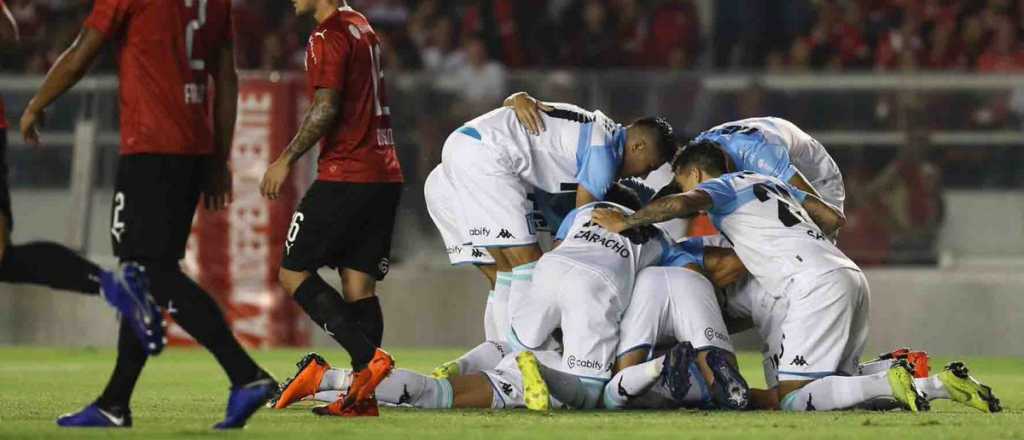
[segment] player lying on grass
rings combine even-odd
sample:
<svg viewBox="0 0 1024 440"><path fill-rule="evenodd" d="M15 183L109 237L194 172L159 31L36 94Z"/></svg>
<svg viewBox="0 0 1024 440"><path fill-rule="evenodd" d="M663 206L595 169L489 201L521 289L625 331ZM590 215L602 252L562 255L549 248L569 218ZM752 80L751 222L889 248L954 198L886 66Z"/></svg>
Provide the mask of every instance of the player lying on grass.
<svg viewBox="0 0 1024 440"><path fill-rule="evenodd" d="M762 289L759 297L750 301L765 310L753 318L768 348L766 355L775 371L772 375L777 386L767 392L752 396L758 407L771 407L776 401L783 410L824 410L850 408L879 397L890 396L912 411L928 409L927 401L917 390L908 365L900 361L883 373L854 377L867 335L869 292L867 282L859 268L826 238L842 226L845 219L837 209L775 178L748 172L725 174L726 160L720 148L712 142L691 142L675 156L673 166L682 194L659 199L632 215L605 209L594 211L594 221L615 232L689 215L705 209L716 226L733 245L735 252ZM960 385L978 395L983 400L992 398L991 393L965 378Z"/></svg>

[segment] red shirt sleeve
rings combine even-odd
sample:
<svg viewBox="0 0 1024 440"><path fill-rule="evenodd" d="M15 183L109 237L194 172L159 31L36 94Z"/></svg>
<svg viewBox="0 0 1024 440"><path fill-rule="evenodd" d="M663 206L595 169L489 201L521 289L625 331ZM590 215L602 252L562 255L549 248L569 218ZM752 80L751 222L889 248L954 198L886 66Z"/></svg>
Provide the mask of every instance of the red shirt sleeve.
<svg viewBox="0 0 1024 440"><path fill-rule="evenodd" d="M83 26L99 31L108 37L119 32L129 16L129 10L133 0L95 0L92 11Z"/></svg>
<svg viewBox="0 0 1024 440"><path fill-rule="evenodd" d="M344 81L344 75L350 49L350 44L344 36L336 32L327 30L314 35L311 48L314 58L314 63L311 67L312 88L320 88L341 89Z"/></svg>
<svg viewBox="0 0 1024 440"><path fill-rule="evenodd" d="M226 13L225 16L225 22L222 29L221 41L228 42L233 41L233 36L235 32L235 28L234 25L236 21L233 12L232 5L232 1L229 0L225 2Z"/></svg>

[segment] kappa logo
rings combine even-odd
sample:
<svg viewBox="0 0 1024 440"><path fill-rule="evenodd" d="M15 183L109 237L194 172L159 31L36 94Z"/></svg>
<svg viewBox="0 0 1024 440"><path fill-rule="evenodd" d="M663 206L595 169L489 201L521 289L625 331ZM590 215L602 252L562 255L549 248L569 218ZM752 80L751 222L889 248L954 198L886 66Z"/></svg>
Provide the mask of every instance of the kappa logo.
<svg viewBox="0 0 1024 440"><path fill-rule="evenodd" d="M813 394L808 394L808 399L806 404L805 411L816 411L816 407L814 406L812 402L813 398Z"/></svg>
<svg viewBox="0 0 1024 440"><path fill-rule="evenodd" d="M480 236L489 237L491 232L488 228L484 227L476 227L478 228L474 228L470 229L470 236Z"/></svg>
<svg viewBox="0 0 1024 440"><path fill-rule="evenodd" d="M513 396L513 392L514 390L512 385L508 383L504 382L501 382L500 386L501 390L506 396L511 397Z"/></svg>
<svg viewBox="0 0 1024 440"><path fill-rule="evenodd" d="M403 385L403 392L399 398L398 403L398 405L409 404L411 403L411 396L408 390L407 385Z"/></svg>
<svg viewBox="0 0 1024 440"><path fill-rule="evenodd" d="M471 253L472 257L476 258L480 258L484 257L484 254L482 250L478 248L474 248Z"/></svg>
<svg viewBox="0 0 1024 440"><path fill-rule="evenodd" d="M801 366L805 366L808 364L807 363L804 357L800 355L796 355L792 361L791 361L790 365Z"/></svg>
<svg viewBox="0 0 1024 440"><path fill-rule="evenodd" d="M501 229L499 233L497 234L497 238L506 239L514 239L515 237L514 235L510 233L507 229Z"/></svg>

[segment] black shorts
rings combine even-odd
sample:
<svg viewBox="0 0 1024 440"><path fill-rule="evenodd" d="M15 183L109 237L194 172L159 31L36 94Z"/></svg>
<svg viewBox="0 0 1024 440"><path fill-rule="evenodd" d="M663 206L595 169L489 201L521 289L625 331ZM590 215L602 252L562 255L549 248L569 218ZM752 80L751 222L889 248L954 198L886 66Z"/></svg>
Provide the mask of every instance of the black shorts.
<svg viewBox="0 0 1024 440"><path fill-rule="evenodd" d="M6 129L0 129L0 213L6 217L7 221L7 227L9 232L13 230L13 224L14 220L12 215L11 200L8 179L8 167L6 153L7 155L7 133Z"/></svg>
<svg viewBox="0 0 1024 440"><path fill-rule="evenodd" d="M183 258L194 214L200 197L202 173L206 156L186 155L135 154L120 156L111 213L111 235L114 254L121 260L177 261Z"/></svg>
<svg viewBox="0 0 1024 440"><path fill-rule="evenodd" d="M398 183L354 183L322 181L318 180L311 185L293 216L287 232L282 267L292 271L314 271L325 266L357 270L382 280L389 270L391 241L402 185Z"/></svg>

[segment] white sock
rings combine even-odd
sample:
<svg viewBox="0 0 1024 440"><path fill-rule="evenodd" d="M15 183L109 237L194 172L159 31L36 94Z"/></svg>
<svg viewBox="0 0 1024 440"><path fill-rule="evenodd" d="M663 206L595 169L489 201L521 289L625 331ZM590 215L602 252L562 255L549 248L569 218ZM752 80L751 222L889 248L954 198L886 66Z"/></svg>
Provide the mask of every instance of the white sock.
<svg viewBox="0 0 1024 440"><path fill-rule="evenodd" d="M349 386L351 383L351 370L345 369L330 368L324 373L319 387L319 391L347 391Z"/></svg>
<svg viewBox="0 0 1024 440"><path fill-rule="evenodd" d="M511 298L522 298L527 295L532 287L532 274L537 262L534 262L514 267L511 277L511 283L509 291L509 298L506 299L506 310ZM506 340L510 340L511 336L511 326L510 321L511 317L509 316L506 321L505 332Z"/></svg>
<svg viewBox="0 0 1024 440"><path fill-rule="evenodd" d="M493 322L497 330L497 338L494 339L488 338L490 340L506 341L508 329L510 325L509 321L508 306L509 298L512 282L512 272L497 272L492 305Z"/></svg>
<svg viewBox="0 0 1024 440"><path fill-rule="evenodd" d="M415 372L403 369L396 369L378 385L375 391L376 398L381 402L397 405L406 404L425 409L442 409L451 408L453 403L453 392L451 384L446 380L435 379Z"/></svg>
<svg viewBox="0 0 1024 440"><path fill-rule="evenodd" d="M485 341L472 349L460 357L456 360L461 375L476 373L495 368L498 364L509 352L507 345L496 341Z"/></svg>
<svg viewBox="0 0 1024 440"><path fill-rule="evenodd" d="M646 393L659 379L664 362L664 356L646 362L628 367L620 371L606 384L604 392L604 403L606 409L618 409L625 408L631 399Z"/></svg>
<svg viewBox="0 0 1024 440"><path fill-rule="evenodd" d="M316 393L312 396L312 400L331 403L336 401L340 399L342 395L341 391L332 390L330 391L321 391Z"/></svg>
<svg viewBox="0 0 1024 440"><path fill-rule="evenodd" d="M928 401L939 399L949 399L950 397L948 391L937 375L933 375L926 378L914 378L915 386L919 392L923 394Z"/></svg>
<svg viewBox="0 0 1024 440"><path fill-rule="evenodd" d="M831 376L818 379L791 393L782 399L781 406L782 410L797 411L821 411L845 409L851 408L873 399L892 396L892 391L887 378L887 372L882 372L871 375L849 377L839 376Z"/></svg>
<svg viewBox="0 0 1024 440"><path fill-rule="evenodd" d="M485 340L500 340L500 331L501 327L498 326L494 311L494 290L490 290L488 293L485 309L484 320Z"/></svg>

